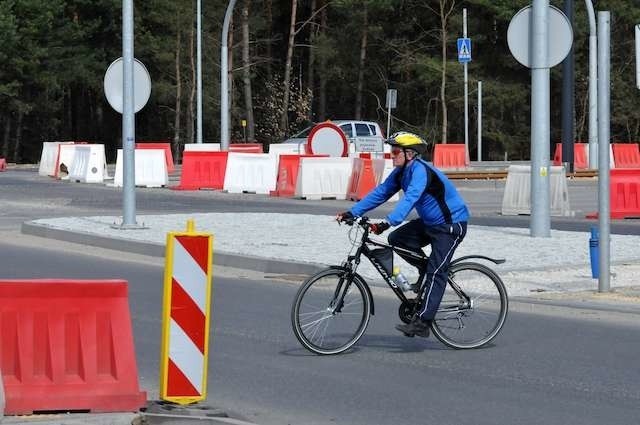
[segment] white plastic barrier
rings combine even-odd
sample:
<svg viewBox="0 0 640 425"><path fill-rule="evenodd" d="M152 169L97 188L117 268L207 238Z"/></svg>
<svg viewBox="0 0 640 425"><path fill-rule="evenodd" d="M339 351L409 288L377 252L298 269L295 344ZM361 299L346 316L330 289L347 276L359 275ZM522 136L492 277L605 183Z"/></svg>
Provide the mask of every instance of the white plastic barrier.
<svg viewBox="0 0 640 425"><path fill-rule="evenodd" d="M209 152L214 151L220 151L220 143L190 143L184 145L184 151L205 151Z"/></svg>
<svg viewBox="0 0 640 425"><path fill-rule="evenodd" d="M335 157L323 158L301 157L300 162L296 185L295 197L310 199L334 198L344 200L346 198L351 176L353 166L353 162L352 158L345 158Z"/></svg>
<svg viewBox="0 0 640 425"><path fill-rule="evenodd" d="M382 183L389 175L393 170L395 168L391 159L373 159L372 161L375 178L377 184ZM399 200L399 194L397 193L391 197L388 201L395 202Z"/></svg>
<svg viewBox="0 0 640 425"><path fill-rule="evenodd" d="M509 165L508 172L503 198L501 211L502 215L518 215L522 214L527 215L531 213L531 166L527 165ZM567 216L572 215L570 210L567 183L565 168L562 166L550 166L550 215L555 216Z"/></svg>
<svg viewBox="0 0 640 425"><path fill-rule="evenodd" d="M58 155L58 145L63 144L72 144L75 142L43 142L43 149L41 155L39 166L39 175L44 176L54 176L56 171L56 166Z"/></svg>
<svg viewBox="0 0 640 425"><path fill-rule="evenodd" d="M168 183L168 176L165 158L165 151L162 149L135 149L135 178L135 186L158 187L166 186ZM114 186L119 187L123 187L123 154L122 149L118 149L114 182Z"/></svg>
<svg viewBox="0 0 640 425"><path fill-rule="evenodd" d="M69 176L68 174L72 167L75 159L76 148L83 145L76 145L72 143L70 144L58 144L58 156L56 166L54 172L54 177L64 180L68 180ZM61 170L66 166L66 173Z"/></svg>
<svg viewBox="0 0 640 425"><path fill-rule="evenodd" d="M303 143L300 144L296 143L279 143L275 144L269 144L269 153L278 155L283 154L305 154L306 152L305 144Z"/></svg>
<svg viewBox="0 0 640 425"><path fill-rule="evenodd" d="M75 147L75 154L73 164L69 171L69 179L73 181L88 183L102 183L107 176L106 169L106 164L105 149L103 144L92 144L90 145L79 145Z"/></svg>
<svg viewBox="0 0 640 425"><path fill-rule="evenodd" d="M278 156L274 154L245 153L229 152L228 154L223 189L230 193L254 192L260 194L268 194L276 189Z"/></svg>

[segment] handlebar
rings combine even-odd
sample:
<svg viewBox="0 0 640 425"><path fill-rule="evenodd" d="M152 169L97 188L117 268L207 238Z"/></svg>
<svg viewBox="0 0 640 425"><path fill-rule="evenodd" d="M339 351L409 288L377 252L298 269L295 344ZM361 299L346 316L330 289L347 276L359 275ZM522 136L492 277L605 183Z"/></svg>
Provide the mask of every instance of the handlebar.
<svg viewBox="0 0 640 425"><path fill-rule="evenodd" d="M351 226L355 224L357 224L364 228L364 229L368 229L370 227L369 218L365 216L356 217L358 216L346 219L339 220L338 223L343 223L349 226Z"/></svg>

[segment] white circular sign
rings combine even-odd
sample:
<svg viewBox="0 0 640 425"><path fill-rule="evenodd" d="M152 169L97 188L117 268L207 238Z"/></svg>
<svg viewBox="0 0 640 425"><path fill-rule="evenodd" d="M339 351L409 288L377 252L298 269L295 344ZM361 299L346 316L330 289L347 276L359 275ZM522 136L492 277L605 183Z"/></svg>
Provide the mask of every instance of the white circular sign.
<svg viewBox="0 0 640 425"><path fill-rule="evenodd" d="M329 122L325 122L317 125L312 129L308 137L307 148L307 152L314 154L321 154L328 155L332 157L345 157L348 153L348 143L343 131L337 126Z"/></svg>
<svg viewBox="0 0 640 425"><path fill-rule="evenodd" d="M573 41L573 33L570 21L563 12L554 6L549 5L548 16L548 29L547 33L548 41L548 62L547 67L553 67L562 61L568 54L571 48ZM516 60L524 66L531 68L531 51L532 6L527 6L517 12L511 20L507 33L507 40L510 51Z"/></svg>
<svg viewBox="0 0 640 425"><path fill-rule="evenodd" d="M113 109L122 114L123 112L123 68L124 70L123 58L121 57L112 62L105 73L104 82L104 89L107 100ZM151 93L151 81L149 73L144 65L138 60L134 59L133 83L134 93L134 113L139 111L146 105Z"/></svg>

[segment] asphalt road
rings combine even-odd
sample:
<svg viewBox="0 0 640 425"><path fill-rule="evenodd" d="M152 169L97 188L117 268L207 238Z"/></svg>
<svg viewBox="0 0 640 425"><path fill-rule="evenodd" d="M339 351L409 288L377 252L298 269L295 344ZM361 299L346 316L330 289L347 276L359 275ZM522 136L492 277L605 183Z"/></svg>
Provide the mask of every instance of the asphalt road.
<svg viewBox="0 0 640 425"><path fill-rule="evenodd" d="M640 310L625 312L560 307L541 303L513 302L507 324L491 346L479 350L459 351L448 349L433 339L405 338L395 330L397 302L382 288L375 288L376 313L364 337L350 353L322 358L304 351L290 331L289 308L299 282L298 276L278 277L232 269L214 268L212 322L208 404L261 425L292 424L308 425L321 424L378 425L418 423L459 424L625 424L636 423L640 415L640 386L636 364L640 345ZM0 243L0 268L3 278L63 277L68 278L123 278L129 280L130 302L140 381L150 398L157 398L162 281L162 259L120 253L5 232Z"/></svg>
<svg viewBox="0 0 640 425"><path fill-rule="evenodd" d="M290 329L289 310L300 276L267 276L254 272L216 267L214 273L212 333L209 378L209 403L259 424L385 424L414 423L461 424L636 424L640 415L640 387L637 364L639 348L640 309L575 308L538 301L513 300L506 326L492 345L481 350L457 351L447 349L433 339L407 339L395 331L397 304L382 288L375 288L376 314L368 330L355 349L341 356L319 357L306 352L295 339ZM162 259L110 251L21 235L18 230L23 221L36 218L85 215L117 215L121 210L121 190L99 185L79 185L40 177L32 170L11 170L0 174L0 277L7 278L63 277L68 278L124 278L130 282L130 300L140 380L152 399L157 397L162 279ZM348 208L351 202L290 200L254 195L230 195L214 191L176 192L163 189L137 189L138 213L251 211L328 214ZM472 207L475 224L528 226L528 217L505 218L498 215L502 194L503 182L456 182ZM573 210L587 212L595 208L596 181L568 182ZM594 223L581 219L578 212L574 218L553 219L553 227L586 229ZM613 232L640 234L637 222L612 225Z"/></svg>

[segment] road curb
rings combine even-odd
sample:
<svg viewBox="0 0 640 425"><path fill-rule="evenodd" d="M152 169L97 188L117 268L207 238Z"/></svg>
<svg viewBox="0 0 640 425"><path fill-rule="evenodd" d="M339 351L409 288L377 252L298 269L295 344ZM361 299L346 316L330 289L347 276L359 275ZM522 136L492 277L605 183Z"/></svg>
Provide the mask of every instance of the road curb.
<svg viewBox="0 0 640 425"><path fill-rule="evenodd" d="M136 241L122 238L108 237L82 232L59 229L30 221L21 224L21 233L29 235L102 248L162 258L165 256L165 245L156 243ZM229 253L222 251L217 251L214 246L213 263L214 265L246 269L266 273L291 274L313 274L327 267L319 264L282 261L275 259Z"/></svg>

